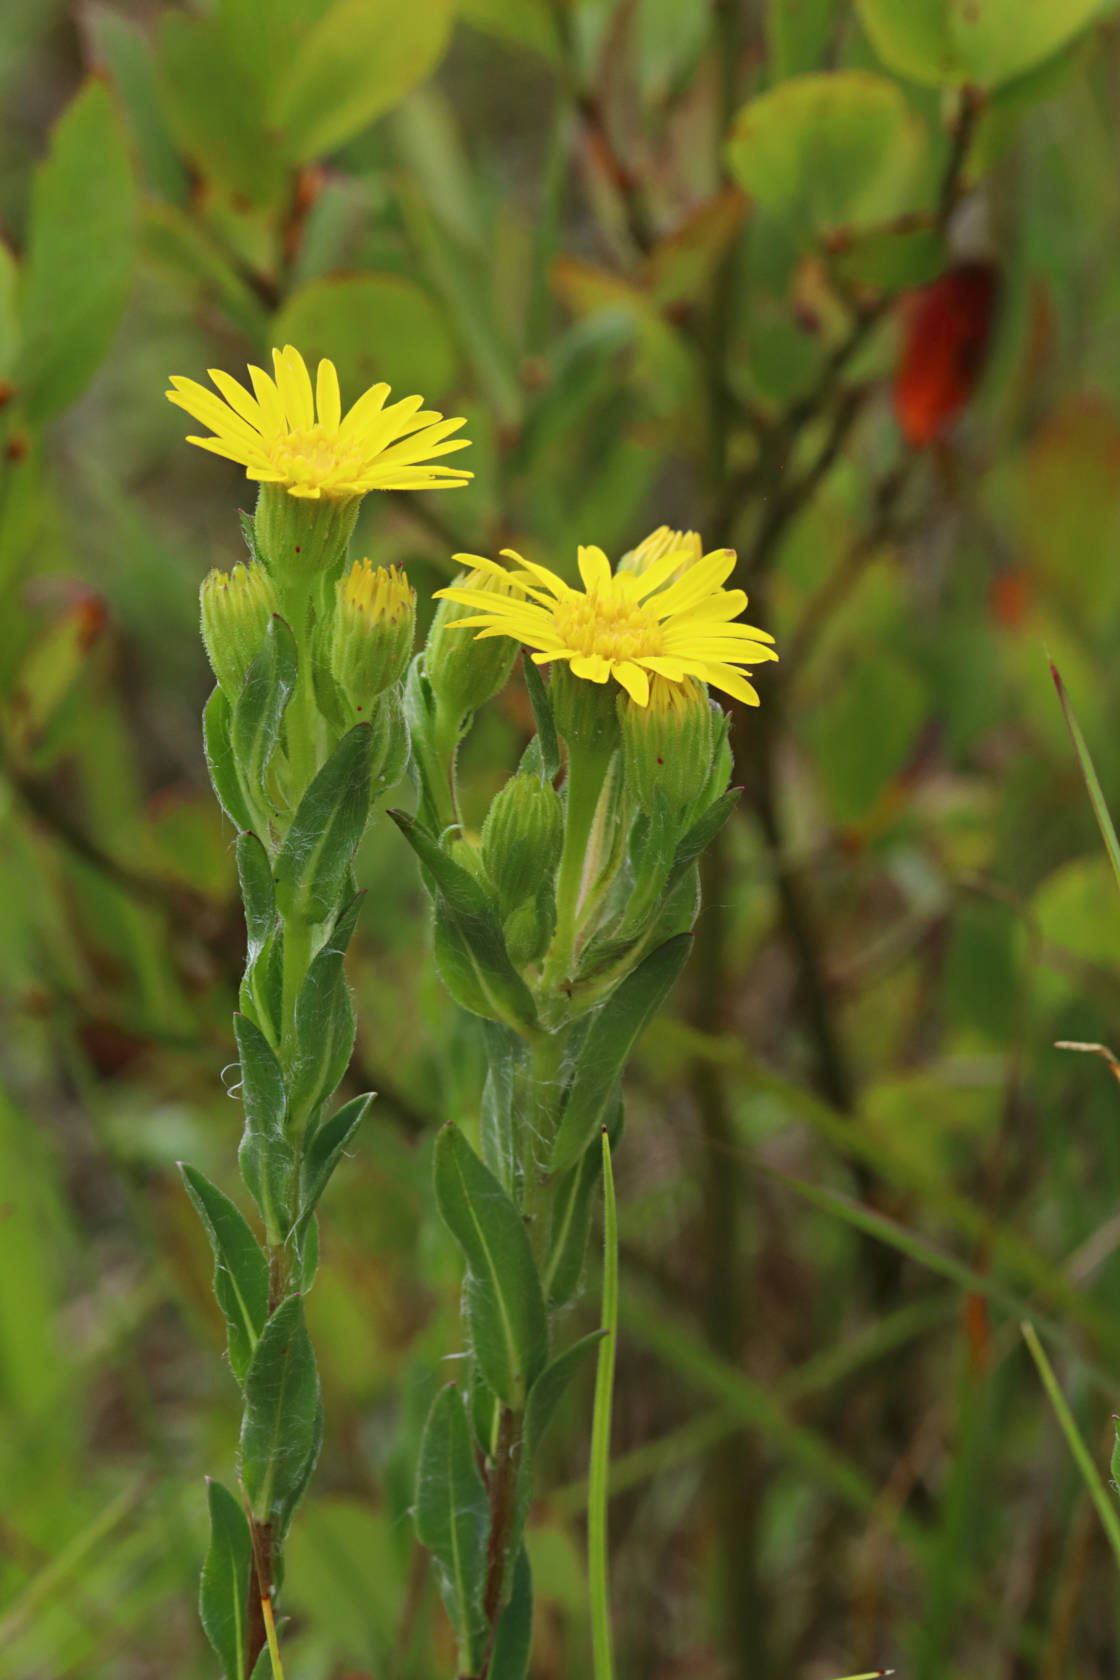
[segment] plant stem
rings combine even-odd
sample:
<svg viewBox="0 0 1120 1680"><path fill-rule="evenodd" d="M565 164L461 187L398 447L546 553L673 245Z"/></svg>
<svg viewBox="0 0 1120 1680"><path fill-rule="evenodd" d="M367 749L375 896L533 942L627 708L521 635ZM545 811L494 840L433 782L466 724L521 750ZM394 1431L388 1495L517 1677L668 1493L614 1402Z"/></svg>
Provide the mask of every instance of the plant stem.
<svg viewBox="0 0 1120 1680"><path fill-rule="evenodd" d="M508 1571L510 1535L516 1507L516 1490L522 1450L523 1413L503 1405L500 1410L497 1443L488 1488L490 1519L486 1577L483 1599L484 1614L490 1630L486 1654L480 1673L480 1680L486 1680L503 1605L504 1589Z"/></svg>
<svg viewBox="0 0 1120 1680"><path fill-rule="evenodd" d="M1021 1325L1021 1330L1068 1445L1099 1516L1118 1566L1120 1566L1120 1519L1058 1384L1051 1365L1032 1324L1025 1320Z"/></svg>
<svg viewBox="0 0 1120 1680"><path fill-rule="evenodd" d="M601 1326L606 1334L599 1348L593 1417L588 1506L588 1562L594 1680L614 1680L610 1616L607 1526L611 1424L618 1323L618 1239L617 1214L609 1140L605 1127L602 1134L604 1201L604 1257Z"/></svg>
<svg viewBox="0 0 1120 1680"><path fill-rule="evenodd" d="M571 978L574 965L580 902L585 882L588 846L611 755L610 751L570 746L563 848L557 878L557 919L555 936L544 965L543 983L546 990L558 990Z"/></svg>

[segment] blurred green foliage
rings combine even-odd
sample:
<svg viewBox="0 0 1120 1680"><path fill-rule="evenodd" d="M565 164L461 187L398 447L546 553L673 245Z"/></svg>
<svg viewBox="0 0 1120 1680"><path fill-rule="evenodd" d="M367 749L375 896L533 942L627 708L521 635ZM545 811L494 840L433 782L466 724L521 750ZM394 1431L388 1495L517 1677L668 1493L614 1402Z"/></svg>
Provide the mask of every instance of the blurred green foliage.
<svg viewBox="0 0 1120 1680"><path fill-rule="evenodd" d="M239 1117L219 1082L242 949L230 841L205 779L197 722L207 687L195 596L204 571L238 556L238 472L185 447L165 376L241 367L285 339L337 361L347 399L378 377L468 418L474 483L453 499L368 497L360 537L377 561L405 563L425 605L459 550L515 544L563 572L580 540L621 551L662 520L738 546L752 617L779 637L760 712L735 721L743 806L710 870L693 965L640 1053L618 1165L623 1258L611 1559L619 1672L821 1679L881 1663L923 1680L982 1675L1088 1680L1117 1666L1110 1555L1016 1331L1031 1312L1100 1465L1120 1384L1118 1092L1105 1062L1055 1051L1055 1039L1110 1042L1120 1004L1120 909L1044 656L1059 666L1113 804L1120 788L1120 174L1120 26L1095 0L460 0L219 0L189 8L146 0L18 0L0 10L0 995L4 1027L0 1074L0 1671L16 1680L200 1678L213 1669L194 1611L208 1466L232 1466L234 1415L204 1241L173 1166L184 1155L229 1189ZM457 1325L458 1262L433 1213L429 1149L441 1121L475 1119L486 1048L432 975L420 889L404 841L378 824L360 861L370 903L351 974L360 1024L354 1086L381 1093L337 1190L309 1314L331 1420L319 1476L292 1535L284 1601L297 1680L431 1680L451 1673L451 1641L407 1517L421 1426ZM587 1672L581 1519L590 1384L578 1380L554 1429L529 1537L538 1609L533 1675ZM467 807L482 812L530 729L519 681L473 736L463 769ZM985 373L977 383L987 320L969 319L953 276L968 263L999 272Z"/></svg>

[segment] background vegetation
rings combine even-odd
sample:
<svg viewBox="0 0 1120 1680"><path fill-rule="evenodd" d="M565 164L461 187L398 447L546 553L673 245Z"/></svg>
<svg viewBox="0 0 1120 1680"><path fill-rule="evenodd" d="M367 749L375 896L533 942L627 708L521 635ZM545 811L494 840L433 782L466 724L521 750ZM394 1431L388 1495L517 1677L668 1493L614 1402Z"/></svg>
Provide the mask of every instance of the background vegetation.
<svg viewBox="0 0 1120 1680"><path fill-rule="evenodd" d="M1120 170L1120 23L1091 0L924 0L408 0L214 0L209 6L16 0L0 10L0 719L0 1374L0 1669L15 1680L202 1678L214 1668L194 1615L207 1469L229 1470L236 1419L202 1235L173 1165L184 1156L229 1187L239 1118L220 1082L243 947L230 840L206 781L197 722L208 684L195 609L204 570L238 557L239 473L182 445L183 417L162 400L167 373L240 368L285 340L338 361L346 397L379 377L469 418L474 485L453 497L366 500L366 551L406 565L424 603L458 550L514 543L563 571L580 540L620 551L662 520L738 546L753 619L776 632L784 662L762 673L763 709L736 721L743 807L711 865L693 964L638 1060L618 1169L624 1253L612 1527L618 1665L623 1676L818 1680L881 1663L918 1680L1088 1680L1118 1665L1116 1589L1107 1548L1018 1333L1030 1313L1101 1465L1120 1386L1120 1126L1108 1065L1053 1049L1055 1040L1109 1040L1120 1003L1120 913L1044 657L1060 666L1107 790L1120 788ZM378 824L358 873L371 890L354 966L361 1084L381 1094L324 1222L324 1268L308 1306L328 1403L326 1451L291 1542L287 1592L297 1680L435 1680L451 1673L450 1639L407 1515L417 1434L457 1322L458 1264L431 1205L429 1147L439 1122L474 1115L485 1067L479 1037L434 979L416 870L399 835ZM565 1405L529 1534L538 1594L535 1676L587 1673L582 1521L589 1385ZM515 681L464 766L480 807L518 754L529 711Z"/></svg>

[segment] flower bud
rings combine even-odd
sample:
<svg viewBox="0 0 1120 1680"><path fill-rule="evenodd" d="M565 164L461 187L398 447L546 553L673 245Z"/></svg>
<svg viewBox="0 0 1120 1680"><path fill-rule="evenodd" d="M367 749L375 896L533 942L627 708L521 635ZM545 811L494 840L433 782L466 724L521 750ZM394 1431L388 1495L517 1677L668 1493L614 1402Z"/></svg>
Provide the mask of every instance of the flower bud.
<svg viewBox="0 0 1120 1680"><path fill-rule="evenodd" d="M282 484L261 483L254 519L254 530L257 554L282 589L302 591L307 581L317 573L342 564L360 507L362 495L318 495L294 494Z"/></svg>
<svg viewBox="0 0 1120 1680"><path fill-rule="evenodd" d="M471 630L453 628L461 620L476 616L474 609L442 598L438 604L425 647L424 668L432 689L444 710L460 719L476 711L505 686L517 656L518 644L505 636L478 638ZM457 575L453 586L485 591L500 595L519 594L516 583L493 574L475 570Z"/></svg>
<svg viewBox="0 0 1120 1680"><path fill-rule="evenodd" d="M618 743L619 725L615 696L618 691L614 682L598 683L574 675L567 661L559 660L552 663L549 682L549 695L556 727L569 749L609 757Z"/></svg>
<svg viewBox="0 0 1120 1680"><path fill-rule="evenodd" d="M500 912L503 917L536 895L555 870L561 854L563 834L563 810L560 798L550 783L531 773L517 772L496 795L486 816L481 835L481 857L487 875L497 891Z"/></svg>
<svg viewBox="0 0 1120 1680"><path fill-rule="evenodd" d="M676 818L684 819L708 789L726 732L719 729L715 710L702 683L690 677L678 683L656 676L652 681L648 706L638 706L629 697L619 700L625 786L641 811L652 816L660 791Z"/></svg>
<svg viewBox="0 0 1120 1680"><path fill-rule="evenodd" d="M411 650L415 623L415 594L404 573L394 568L372 567L368 558L355 563L336 586L336 601L331 630L329 663L334 677L355 709L364 714L376 697L403 678Z"/></svg>
<svg viewBox="0 0 1120 1680"><path fill-rule="evenodd" d="M702 544L699 534L693 531L682 532L662 525L644 539L637 547L623 555L615 568L616 572L642 573L667 554L678 550L682 551L682 563L676 576L680 575L702 558Z"/></svg>
<svg viewBox="0 0 1120 1680"><path fill-rule="evenodd" d="M230 573L212 570L203 581L200 594L202 636L215 677L231 704L241 691L250 666L264 638L270 617L279 610L276 591L266 571L256 561L236 565Z"/></svg>

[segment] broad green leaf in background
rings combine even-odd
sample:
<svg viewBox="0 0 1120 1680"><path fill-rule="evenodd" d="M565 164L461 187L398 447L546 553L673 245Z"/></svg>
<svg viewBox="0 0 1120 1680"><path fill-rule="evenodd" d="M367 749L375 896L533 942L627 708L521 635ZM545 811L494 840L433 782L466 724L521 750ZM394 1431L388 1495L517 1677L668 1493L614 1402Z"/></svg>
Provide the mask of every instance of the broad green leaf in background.
<svg viewBox="0 0 1120 1680"><path fill-rule="evenodd" d="M489 1386L505 1405L520 1410L548 1355L548 1327L540 1283L522 1216L495 1177L476 1155L460 1130L450 1122L440 1130L435 1146L434 1169L435 1194L442 1218L463 1252L468 1264L466 1299L474 1353Z"/></svg>
<svg viewBox="0 0 1120 1680"><path fill-rule="evenodd" d="M86 9L84 17L92 39L96 62L105 66L117 88L135 138L137 160L147 183L174 203L183 203L188 194L188 174L176 150L161 110L153 51L140 28L107 5L97 4Z"/></svg>
<svg viewBox="0 0 1120 1680"><path fill-rule="evenodd" d="M241 66L266 96L288 69L292 60L301 50L308 34L330 8L333 0L217 0L216 13L224 43L233 59Z"/></svg>
<svg viewBox="0 0 1120 1680"><path fill-rule="evenodd" d="M226 1680L245 1680L250 1572L252 1545L248 1520L238 1500L219 1482L208 1478L207 1489L210 1523L210 1540L202 1574L200 1596L200 1614L204 1629L222 1665Z"/></svg>
<svg viewBox="0 0 1120 1680"><path fill-rule="evenodd" d="M345 404L356 400L363 390L384 380L399 398L418 390L429 400L438 399L451 385L458 369L459 355L442 313L424 292L410 280L393 275L365 274L358 276L314 279L291 295L272 324L272 342L297 344L310 365L323 356L333 360L338 372Z"/></svg>
<svg viewBox="0 0 1120 1680"><path fill-rule="evenodd" d="M819 69L836 34L840 9L839 0L782 0L767 0L766 29L775 81Z"/></svg>
<svg viewBox="0 0 1120 1680"><path fill-rule="evenodd" d="M227 1323L230 1360L235 1376L243 1383L267 1317L269 1292L268 1262L250 1227L235 1204L194 1168L184 1164L180 1167L190 1196L209 1238L215 1261L214 1292Z"/></svg>
<svg viewBox="0 0 1120 1680"><path fill-rule="evenodd" d="M164 12L158 31L159 73L163 113L179 146L207 181L256 205L274 203L282 190L285 178L284 160L266 127L261 96L251 73L231 53L218 19L193 16L181 11Z"/></svg>
<svg viewBox="0 0 1120 1680"><path fill-rule="evenodd" d="M284 150L293 161L303 161L336 149L384 113L433 70L446 48L453 15L452 0L411 0L403 7L398 0L337 0L307 35L275 87L268 116L284 137Z"/></svg>
<svg viewBox="0 0 1120 1680"><path fill-rule="evenodd" d="M245 1386L246 1408L241 1431L239 1457L241 1476L255 1519L260 1522L272 1521L292 1508L306 1483L318 1451L320 1420L319 1380L300 1295L292 1295L282 1302L265 1325Z"/></svg>
<svg viewBox="0 0 1120 1680"><path fill-rule="evenodd" d="M483 1607L489 1525L487 1493L478 1465L461 1395L453 1382L436 1395L420 1442L414 1511L417 1536L436 1561L443 1598L460 1643L460 1670L465 1674L477 1673L484 1651L488 1629Z"/></svg>
<svg viewBox="0 0 1120 1680"><path fill-rule="evenodd" d="M0 378L8 378L14 371L19 349L20 331L18 300L19 269L14 256L8 246L0 239Z"/></svg>
<svg viewBox="0 0 1120 1680"><path fill-rule="evenodd" d="M912 208L923 154L924 128L909 108L901 88L882 77L855 70L790 78L742 107L733 125L726 152L729 169L745 190L764 206L785 219L806 239L836 230L871 226Z"/></svg>
<svg viewBox="0 0 1120 1680"><path fill-rule="evenodd" d="M560 47L554 15L547 0L460 0L460 15L475 28L504 41L534 49L545 57L554 60L560 56Z"/></svg>
<svg viewBox="0 0 1120 1680"><path fill-rule="evenodd" d="M36 174L31 199L27 256L22 286L23 344L16 372L28 418L40 424L53 418L80 395L108 351L130 290L136 239L136 193L124 133L106 86L90 79L64 112L54 131L48 155Z"/></svg>
<svg viewBox="0 0 1120 1680"><path fill-rule="evenodd" d="M919 82L934 85L966 83L993 88L1036 66L1067 43L1102 12L1102 0L967 0L858 0L859 16L877 53L890 68Z"/></svg>

